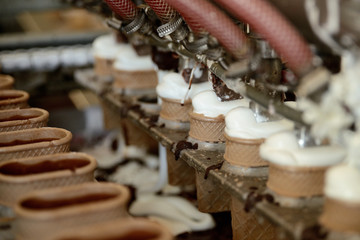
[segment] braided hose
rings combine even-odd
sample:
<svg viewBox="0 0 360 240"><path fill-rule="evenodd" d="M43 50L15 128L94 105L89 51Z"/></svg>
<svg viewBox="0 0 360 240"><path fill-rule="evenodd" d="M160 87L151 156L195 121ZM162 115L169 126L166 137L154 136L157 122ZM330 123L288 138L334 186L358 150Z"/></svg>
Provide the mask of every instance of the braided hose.
<svg viewBox="0 0 360 240"><path fill-rule="evenodd" d="M162 22L165 23L169 22L172 18L176 16L177 12L168 4L167 4L165 0L145 0L146 2L153 10ZM190 19L189 23L186 19L184 19L193 32L198 33L204 33L205 31L201 26L201 25L196 22L192 23Z"/></svg>
<svg viewBox="0 0 360 240"><path fill-rule="evenodd" d="M194 31L193 26L201 26L201 28L205 29L212 35L230 52L236 57L242 58L246 52L246 37L237 25L226 15L209 2L205 0L165 0L168 4L178 11ZM195 27L195 31L200 29L196 28Z"/></svg>
<svg viewBox="0 0 360 240"><path fill-rule="evenodd" d="M103 0L106 2L113 12L114 12L122 18L122 20L127 21L132 21L135 17L137 13L137 9L135 4L130 0Z"/></svg>
<svg viewBox="0 0 360 240"><path fill-rule="evenodd" d="M145 0L145 1L151 8L156 14L161 21L161 22L166 23L168 22L176 16L176 11L163 0Z"/></svg>
<svg viewBox="0 0 360 240"><path fill-rule="evenodd" d="M269 42L270 44L287 63L288 67L294 71L299 76L300 76L307 72L311 67L313 55L307 43L291 24L270 4L263 0L254 0L250 1L246 0L215 0L240 20L249 23L251 27Z"/></svg>

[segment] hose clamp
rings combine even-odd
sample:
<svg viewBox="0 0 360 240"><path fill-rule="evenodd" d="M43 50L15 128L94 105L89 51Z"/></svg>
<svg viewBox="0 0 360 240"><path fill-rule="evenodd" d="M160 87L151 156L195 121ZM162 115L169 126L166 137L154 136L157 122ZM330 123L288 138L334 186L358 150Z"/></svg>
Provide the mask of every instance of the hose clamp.
<svg viewBox="0 0 360 240"><path fill-rule="evenodd" d="M191 42L185 41L184 40L184 44L185 48L191 52L196 53L201 53L209 49L208 48L207 42L208 44L208 39L207 37L203 37L198 39L197 39Z"/></svg>
<svg viewBox="0 0 360 240"><path fill-rule="evenodd" d="M139 30L141 28L145 21L145 14L143 12L139 12L133 20L121 29L127 34L130 34L135 32Z"/></svg>
<svg viewBox="0 0 360 240"><path fill-rule="evenodd" d="M179 28L183 21L181 17L179 16L175 16L177 17L172 18L169 22L158 27L157 30L159 36L162 37L169 35Z"/></svg>

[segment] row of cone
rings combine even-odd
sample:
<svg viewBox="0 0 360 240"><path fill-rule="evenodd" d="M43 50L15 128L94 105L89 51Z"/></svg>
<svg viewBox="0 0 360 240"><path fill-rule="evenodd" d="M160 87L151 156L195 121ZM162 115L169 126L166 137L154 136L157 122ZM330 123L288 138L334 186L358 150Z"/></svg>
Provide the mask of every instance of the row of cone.
<svg viewBox="0 0 360 240"><path fill-rule="evenodd" d="M168 239L172 239L171 234L161 226L147 219L130 217L127 209L131 196L128 188L119 184L94 181L94 174L97 164L95 159L90 155L79 152L70 152L70 145L73 135L67 130L59 128L47 127L49 113L45 110L37 108L29 108L27 101L30 95L23 91L10 89L15 81L9 76L0 74L0 203L3 207L1 212L2 218L7 217L11 226L11 232L16 239L90 239ZM12 84L5 84L8 80Z"/></svg>

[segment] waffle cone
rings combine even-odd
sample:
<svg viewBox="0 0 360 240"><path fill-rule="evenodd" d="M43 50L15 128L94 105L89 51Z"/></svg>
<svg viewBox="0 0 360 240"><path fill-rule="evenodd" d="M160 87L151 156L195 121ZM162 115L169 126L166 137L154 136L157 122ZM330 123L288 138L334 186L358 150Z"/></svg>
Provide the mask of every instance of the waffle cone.
<svg viewBox="0 0 360 240"><path fill-rule="evenodd" d="M156 87L158 82L156 72L153 70L126 71L114 69L113 72L114 80L113 84L113 88L118 89L141 89L154 88Z"/></svg>
<svg viewBox="0 0 360 240"><path fill-rule="evenodd" d="M48 124L49 113L45 110L37 108L29 108L27 109L14 109L4 110L0 111L0 132L4 132L15 131L25 129L44 127Z"/></svg>
<svg viewBox="0 0 360 240"><path fill-rule="evenodd" d="M215 184L214 184L212 180L208 179L204 179L204 175L196 171L196 181L197 197L198 207L199 211L207 213L211 213L229 211L230 209L230 205L231 197L229 193L223 188L219 187Z"/></svg>
<svg viewBox="0 0 360 240"><path fill-rule="evenodd" d="M332 198L326 197L323 212L319 219L320 223L329 229L340 232L347 232L360 234L360 203L353 203L341 201Z"/></svg>
<svg viewBox="0 0 360 240"><path fill-rule="evenodd" d="M283 196L294 197L307 197L318 196L323 194L324 181L324 176L325 172L328 167L304 167L284 166L272 163L270 163L269 168L269 177L267 183L268 188L278 194Z"/></svg>
<svg viewBox="0 0 360 240"><path fill-rule="evenodd" d="M12 89L14 82L14 78L9 75L6 75L0 74L0 88L1 90L8 89Z"/></svg>
<svg viewBox="0 0 360 240"><path fill-rule="evenodd" d="M4 90L0 91L0 99L4 99L2 100L0 100L0 110L11 109L24 108L28 107L28 103L27 102L29 98L29 94L27 92L19 90Z"/></svg>
<svg viewBox="0 0 360 240"><path fill-rule="evenodd" d="M112 59L108 59L95 56L94 61L94 71L97 76L108 76L112 75L112 67L114 60Z"/></svg>
<svg viewBox="0 0 360 240"><path fill-rule="evenodd" d="M244 139L231 137L224 133L226 140L226 146L225 150L224 159L231 164L236 166L249 167L257 167L268 166L268 163L261 158L259 154L259 149L260 145L264 142L264 139Z"/></svg>
<svg viewBox="0 0 360 240"><path fill-rule="evenodd" d="M278 239L277 228L268 221L266 219L262 219L262 222L258 221L256 214L252 212L248 212L248 213L244 211L244 205L236 198L232 196L231 207L232 226L233 234L233 239L236 240L274 240Z"/></svg>
<svg viewBox="0 0 360 240"><path fill-rule="evenodd" d="M192 107L191 102L191 100L187 100L182 106L181 101L182 100L177 100L165 98L161 98L162 100L161 110L160 113L160 117L169 120L174 121L185 122L189 122L189 111L190 113Z"/></svg>
<svg viewBox="0 0 360 240"><path fill-rule="evenodd" d="M81 227L82 228L76 228L61 232L59 235L54 237L48 240L80 239L86 239L90 240L103 239L139 239L168 240L172 240L174 239L172 235L168 229L164 226L159 224L154 221L148 219L142 218L125 218L117 220Z"/></svg>
<svg viewBox="0 0 360 240"><path fill-rule="evenodd" d="M126 217L129 216L126 209L130 197L130 193L128 189L120 184L90 182L92 183L84 183L76 185L32 191L18 201L14 207L14 210L17 217L14 227L15 238L18 239L36 240L40 239L45 240L58 233L66 229L104 222ZM55 201L62 204L61 208L51 207ZM38 201L45 202L45 206L50 206L46 208L42 208ZM82 198L82 201L75 201Z"/></svg>
<svg viewBox="0 0 360 240"><path fill-rule="evenodd" d="M34 190L41 189L79 184L80 183L93 181L94 177L94 171L96 167L96 160L89 155L82 153L77 153L73 152L71 153L62 153L36 157L17 159L5 161L0 164L1 171L0 172L0 192L2 193L0 196L0 204L11 206L16 203L20 197ZM48 170L44 169L44 171L40 173L35 173L24 175L16 175L6 174L3 169L8 168L15 164L25 164L30 167L39 164L45 164L52 161L55 165L57 161L68 160L69 162L74 161L73 165L69 166L70 169L66 170L62 170L58 164L59 170ZM81 160L87 163L85 166L76 166L74 160Z"/></svg>
<svg viewBox="0 0 360 240"><path fill-rule="evenodd" d="M167 150L167 154L168 172L168 176L169 184L172 185L179 186L183 186L194 185L195 183L195 170L191 167L184 161L179 159L180 160L175 160L174 152L173 154L168 148Z"/></svg>
<svg viewBox="0 0 360 240"><path fill-rule="evenodd" d="M68 131L60 128L55 128L46 127L42 128L38 128L15 131L7 132L0 133L0 145L4 145L0 147L0 162L11 159L15 159L29 157L33 157L42 155L46 155L63 152L68 152L70 148L70 143L72 138L72 134ZM20 141L33 141L33 143L19 144L10 145L10 143L14 143Z"/></svg>
<svg viewBox="0 0 360 240"><path fill-rule="evenodd" d="M191 112L189 113L190 117L190 127L189 136L197 140L203 141L206 142L224 142L225 140L224 133L225 123L224 118L222 115L216 118L213 118L207 117L201 114L193 113L195 112Z"/></svg>

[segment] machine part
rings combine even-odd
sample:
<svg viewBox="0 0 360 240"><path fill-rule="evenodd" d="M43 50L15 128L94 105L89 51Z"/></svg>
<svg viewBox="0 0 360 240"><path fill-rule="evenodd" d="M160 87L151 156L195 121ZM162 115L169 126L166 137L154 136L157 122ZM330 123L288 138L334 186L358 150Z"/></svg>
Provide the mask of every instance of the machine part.
<svg viewBox="0 0 360 240"><path fill-rule="evenodd" d="M250 101L249 107L254 113L256 120L258 123L275 121L278 120L282 119L281 118L279 115L270 113L267 109L258 104L257 105L254 101Z"/></svg>
<svg viewBox="0 0 360 240"><path fill-rule="evenodd" d="M196 39L190 42L191 41L184 41L183 44L186 49L197 54L200 53L201 53L209 49L208 46L208 38L205 36Z"/></svg>
<svg viewBox="0 0 360 240"><path fill-rule="evenodd" d="M106 23L109 27L114 29L116 30L120 30L122 25L122 21L121 21L118 19L114 17L113 17L106 19Z"/></svg>
<svg viewBox="0 0 360 240"><path fill-rule="evenodd" d="M180 1L174 0L166 0L167 4L168 3L178 11L188 24L192 22L196 22L198 23L211 34L234 56L238 58L243 58L247 55L248 51L246 43L246 37L239 27L226 15L212 4L205 0Z"/></svg>
<svg viewBox="0 0 360 240"><path fill-rule="evenodd" d="M114 12L121 17L122 20L127 21L132 21L135 17L137 14L137 9L135 4L130 0L104 0L112 10Z"/></svg>
<svg viewBox="0 0 360 240"><path fill-rule="evenodd" d="M131 22L126 25L122 27L122 30L128 35L137 31L142 27L145 22L145 14L143 12L139 12L136 16Z"/></svg>
<svg viewBox="0 0 360 240"><path fill-rule="evenodd" d="M300 128L298 125L296 132L297 137L298 139L298 143L301 148L310 147L320 145L316 143L315 139L311 136L310 129L309 127L300 126Z"/></svg>
<svg viewBox="0 0 360 240"><path fill-rule="evenodd" d="M298 76L302 76L311 69L313 55L307 43L297 31L277 10L266 1L260 0L246 1L248 0L216 0L216 2L220 4L239 19L250 24L252 28L268 41L280 56L281 55L288 65Z"/></svg>
<svg viewBox="0 0 360 240"><path fill-rule="evenodd" d="M327 86L331 78L331 74L330 73L326 68L322 67L319 67L312 71L308 74L303 77L301 83L298 87L297 92L298 96L304 97L307 96L311 95Z"/></svg>
<svg viewBox="0 0 360 240"><path fill-rule="evenodd" d="M180 16L176 16L168 22L158 27L157 30L159 36L162 37L169 35L175 31L180 27L182 23L182 19Z"/></svg>

